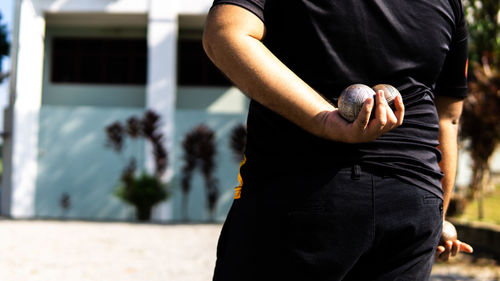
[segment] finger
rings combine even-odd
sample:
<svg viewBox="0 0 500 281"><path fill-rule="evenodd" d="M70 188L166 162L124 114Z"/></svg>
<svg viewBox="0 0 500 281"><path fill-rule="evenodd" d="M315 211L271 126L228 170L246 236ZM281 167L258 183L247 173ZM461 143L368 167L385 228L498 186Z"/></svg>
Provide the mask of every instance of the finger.
<svg viewBox="0 0 500 281"><path fill-rule="evenodd" d="M435 256L435 260L438 261L443 261L447 260L445 258L441 256L444 251L445 251L445 247L443 246L438 246L436 250Z"/></svg>
<svg viewBox="0 0 500 281"><path fill-rule="evenodd" d="M382 133L388 132L389 131L396 127L397 127L397 123L398 121L393 111L389 105L388 104L384 94L383 90L379 90L377 94L378 95L381 91L381 97L382 97L381 101L381 105L384 107L385 113L385 124L383 124ZM383 123L384 120L380 119Z"/></svg>
<svg viewBox="0 0 500 281"><path fill-rule="evenodd" d="M452 246L451 253L452 256L456 256L459 253L460 249L461 242L457 240L456 240L452 242Z"/></svg>
<svg viewBox="0 0 500 281"><path fill-rule="evenodd" d="M449 259L449 254L447 254L443 252L444 253L440 253L437 258L437 260L442 261L448 261Z"/></svg>
<svg viewBox="0 0 500 281"><path fill-rule="evenodd" d="M473 253L473 248L469 244L462 242L461 241L460 250L461 251L467 253Z"/></svg>
<svg viewBox="0 0 500 281"><path fill-rule="evenodd" d="M443 253L445 251L445 247L443 246L438 246L437 249L436 253L439 254Z"/></svg>
<svg viewBox="0 0 500 281"><path fill-rule="evenodd" d="M395 112L394 112L397 119L398 120L397 125L400 126L403 122L404 117L405 109L402 99L402 97L398 95L395 100L394 102L395 108Z"/></svg>
<svg viewBox="0 0 500 281"><path fill-rule="evenodd" d="M371 98L366 99L361 110L353 124L353 126L360 129L360 130L364 130L367 126L370 120L370 116L374 106L374 103L373 98L369 97Z"/></svg>
<svg viewBox="0 0 500 281"><path fill-rule="evenodd" d="M389 130L390 130L398 126L398 120L393 110L389 105L385 99L384 98L386 106L387 124L389 128L390 126Z"/></svg>
<svg viewBox="0 0 500 281"><path fill-rule="evenodd" d="M438 246L436 250L436 255L435 253L436 258L439 258L440 254L441 254L445 251L445 247L441 246Z"/></svg>
<svg viewBox="0 0 500 281"><path fill-rule="evenodd" d="M393 129L397 127L398 125L398 120L395 114L392 109L388 106L386 107L387 117L387 125L391 127L388 129Z"/></svg>
<svg viewBox="0 0 500 281"><path fill-rule="evenodd" d="M440 255L440 259L444 261L447 261L449 258L451 253L452 247L452 243L451 241L447 241L444 245L445 249Z"/></svg>
<svg viewBox="0 0 500 281"><path fill-rule="evenodd" d="M383 90L378 90L376 96L376 109L375 116L379 123L381 130L386 125L387 121L387 111L386 113L387 103Z"/></svg>

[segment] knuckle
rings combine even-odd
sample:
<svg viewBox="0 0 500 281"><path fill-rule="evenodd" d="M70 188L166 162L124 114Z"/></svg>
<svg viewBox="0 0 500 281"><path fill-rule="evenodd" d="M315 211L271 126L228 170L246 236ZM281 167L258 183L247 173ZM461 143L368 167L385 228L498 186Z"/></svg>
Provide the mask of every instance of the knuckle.
<svg viewBox="0 0 500 281"><path fill-rule="evenodd" d="M395 121L394 119L393 127L395 128L401 125L397 119Z"/></svg>

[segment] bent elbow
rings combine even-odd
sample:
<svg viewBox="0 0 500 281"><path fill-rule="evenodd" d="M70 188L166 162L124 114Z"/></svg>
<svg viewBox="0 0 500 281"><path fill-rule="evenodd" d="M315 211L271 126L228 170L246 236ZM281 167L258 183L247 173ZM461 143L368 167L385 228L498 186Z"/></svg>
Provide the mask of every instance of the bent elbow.
<svg viewBox="0 0 500 281"><path fill-rule="evenodd" d="M455 117L457 118L452 118L450 122L451 122L452 125L458 128L459 126L460 121L460 117Z"/></svg>
<svg viewBox="0 0 500 281"><path fill-rule="evenodd" d="M202 42L203 48L208 57L209 57L212 61L214 56L213 45L213 34L209 31L205 29L204 33L203 31Z"/></svg>
<svg viewBox="0 0 500 281"><path fill-rule="evenodd" d="M227 51L227 43L228 39L226 34L217 28L213 27L207 26L203 34L202 38L202 42L203 48L206 54L211 61L217 66L219 66L221 62L220 61Z"/></svg>
<svg viewBox="0 0 500 281"><path fill-rule="evenodd" d="M440 122L440 130L442 131L446 131L450 132L457 133L459 129L459 125L460 119L459 117L453 117L455 118L450 118L442 119Z"/></svg>

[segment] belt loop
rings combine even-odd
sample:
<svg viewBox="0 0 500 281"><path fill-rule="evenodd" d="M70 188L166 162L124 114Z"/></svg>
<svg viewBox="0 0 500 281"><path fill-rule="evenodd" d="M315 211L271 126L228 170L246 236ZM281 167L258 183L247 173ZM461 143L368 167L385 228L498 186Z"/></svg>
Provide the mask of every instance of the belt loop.
<svg viewBox="0 0 500 281"><path fill-rule="evenodd" d="M361 168L360 166L356 164L357 165L353 165L352 168L351 179L354 180L359 180L361 175Z"/></svg>

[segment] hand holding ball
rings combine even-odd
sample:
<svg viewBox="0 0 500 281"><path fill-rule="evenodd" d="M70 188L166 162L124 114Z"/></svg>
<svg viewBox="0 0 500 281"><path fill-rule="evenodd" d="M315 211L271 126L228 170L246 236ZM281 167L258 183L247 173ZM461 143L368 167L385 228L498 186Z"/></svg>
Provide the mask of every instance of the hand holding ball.
<svg viewBox="0 0 500 281"><path fill-rule="evenodd" d="M457 232L454 226L449 221L444 221L443 224L440 242L436 252L436 260L445 261L449 260L450 257L456 256L459 252L469 253L473 253L473 248L469 245L457 239Z"/></svg>
<svg viewBox="0 0 500 281"><path fill-rule="evenodd" d="M363 106L363 105L367 98L372 97L376 100L375 97L377 90L383 90L387 103L394 109L394 102L397 96L401 96L398 90L394 87L390 85L386 84L379 84L371 88L365 85L361 84L353 84L342 91L338 101L338 109L341 116L349 122L353 122L357 117Z"/></svg>

